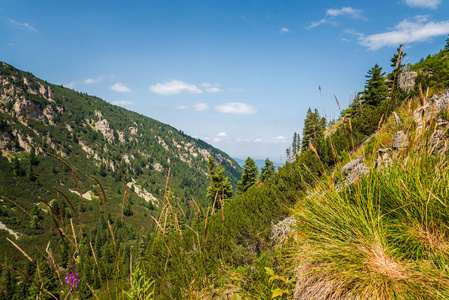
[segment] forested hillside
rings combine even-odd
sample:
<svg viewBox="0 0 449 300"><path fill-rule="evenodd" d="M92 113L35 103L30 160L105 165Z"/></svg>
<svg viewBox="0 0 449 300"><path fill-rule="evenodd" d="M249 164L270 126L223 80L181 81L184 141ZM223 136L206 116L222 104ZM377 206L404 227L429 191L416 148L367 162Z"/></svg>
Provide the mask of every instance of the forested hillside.
<svg viewBox="0 0 449 300"><path fill-rule="evenodd" d="M234 190L242 170L228 155L204 142L190 137L170 126L144 116L110 104L99 98L48 83L5 63L0 63L0 170L0 237L1 241L0 262L16 267L24 267L26 260L6 238L15 239L27 253L37 254L36 247L44 249L48 242L58 248L60 236L51 217L50 211L55 213L58 226L67 225L70 219L78 227L82 222L83 235L89 236L93 245L100 251L107 251L102 247L107 221L113 224L123 237L123 241L135 242L142 233L150 240L156 229L155 219L162 212L164 195L171 192L180 209L186 211L184 217L187 223L193 218L192 200L203 209L209 205L206 195L209 178L207 163L210 156L220 163ZM31 218L23 219L22 209L29 212ZM54 249L54 254L59 256L60 249Z"/></svg>
<svg viewBox="0 0 449 300"><path fill-rule="evenodd" d="M62 147L54 141L60 135L69 135L64 127L44 144L34 144L34 151L18 151L25 147L26 133L39 135L33 118L13 124L13 118L21 120L13 105L4 102L5 119L1 128L11 136L1 163L9 170L8 187L23 181L22 194L31 183L38 187L32 193L53 202L47 207L42 200L36 205L3 198L2 216L14 230L41 233L40 253L29 256L28 235L13 236L1 231L8 238L0 282L3 299L22 298L137 299L443 299L449 298L448 244L449 172L448 168L449 44L445 48L413 65L403 65L405 53L401 45L392 56L390 70L383 70L377 63L367 72L365 87L336 120L328 121L313 107L308 110L302 134L295 133L292 146L287 149L288 162L276 172L269 159L260 173L251 157L245 161L243 173L237 168L224 168L228 157L218 152L198 161L200 154L183 157L175 150L187 145L179 141L174 142L164 137L182 134L166 126L163 142L156 138L153 148L172 152L169 163L191 162L189 183L179 183L181 170L134 151L134 159L141 159L145 163L134 166L122 157L128 153L117 148L119 144L132 143L127 151L135 150L151 126L145 132L139 125L137 114L129 112L129 120L115 119L108 109L95 109L74 123L66 122L76 133L77 143ZM105 159L90 169L95 178L89 177L89 168L73 167L75 154L86 156L86 150L79 149L80 141L87 141L92 131L99 135L93 141L105 140L92 156L101 153ZM132 191L152 184L152 177L160 189L157 207L151 210L148 202L141 202ZM51 85L55 95L54 111L74 94L80 102L87 96ZM77 181L95 191L91 201L64 189L78 189ZM144 176L137 184L125 188L139 172L139 165ZM36 174L56 175L56 181L42 182ZM99 123L113 131L111 135L94 131ZM44 149L64 158L68 165L50 155L40 155ZM42 227L52 224L49 245ZM114 157L123 159L114 170L110 164ZM105 102L88 97L90 101L82 107ZM205 177L200 191L191 187ZM21 265L14 261L20 257L27 262ZM115 200L111 192L115 191L121 196ZM64 111L55 120L64 120ZM234 193L230 184L238 182Z"/></svg>

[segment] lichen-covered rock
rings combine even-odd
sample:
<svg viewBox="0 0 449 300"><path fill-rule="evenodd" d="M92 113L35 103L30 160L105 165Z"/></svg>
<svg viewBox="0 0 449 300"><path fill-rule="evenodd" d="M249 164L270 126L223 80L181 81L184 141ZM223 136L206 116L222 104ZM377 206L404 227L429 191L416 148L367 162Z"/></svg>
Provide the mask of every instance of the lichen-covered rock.
<svg viewBox="0 0 449 300"><path fill-rule="evenodd" d="M430 139L430 142L432 151L435 151L440 153L445 151L448 147L448 142L446 136L446 131L444 130L436 130L432 135Z"/></svg>
<svg viewBox="0 0 449 300"><path fill-rule="evenodd" d="M297 222L295 218L292 216L290 216L281 221L274 225L272 225L272 228L271 233L272 231L271 239L279 244L281 244L288 236L292 231L294 226L296 226Z"/></svg>
<svg viewBox="0 0 449 300"><path fill-rule="evenodd" d="M436 95L431 98L426 100L424 106L420 106L414 111L413 116L414 120L417 125L417 130L420 131L425 124L433 118L436 118L438 114L443 111L449 111L449 90L443 91L443 93Z"/></svg>
<svg viewBox="0 0 449 300"><path fill-rule="evenodd" d="M366 165L363 158L358 158L348 163L348 164L342 167L341 171L344 177L344 181L346 185L351 184L357 181L361 178L362 175L369 173L369 169Z"/></svg>
<svg viewBox="0 0 449 300"><path fill-rule="evenodd" d="M377 151L376 166L379 167L387 167L392 165L393 163L393 158L394 154L391 147L390 149L389 147L387 148L382 148Z"/></svg>
<svg viewBox="0 0 449 300"><path fill-rule="evenodd" d="M393 149L398 150L396 149L401 149L409 147L408 146L410 141L408 135L402 131L399 131L395 133L393 141Z"/></svg>
<svg viewBox="0 0 449 300"><path fill-rule="evenodd" d="M400 73L399 74L397 79L399 88L408 92L414 88L415 86L415 80L418 74L417 73L417 72L412 71L409 71Z"/></svg>

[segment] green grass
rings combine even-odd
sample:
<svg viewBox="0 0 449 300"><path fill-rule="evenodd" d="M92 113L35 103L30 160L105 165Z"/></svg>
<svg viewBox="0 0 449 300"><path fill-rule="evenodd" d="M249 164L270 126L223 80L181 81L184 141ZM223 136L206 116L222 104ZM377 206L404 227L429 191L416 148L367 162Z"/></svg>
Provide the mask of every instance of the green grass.
<svg viewBox="0 0 449 300"><path fill-rule="evenodd" d="M337 192L330 177L320 188L320 194L300 199L293 212L298 220L298 226L295 239L291 240L289 263L298 276L297 299L321 299L326 296L330 299L437 299L449 297L449 186L449 166L446 156L431 156L424 146L418 151L411 154L405 159L400 159L390 168L373 170L358 182Z"/></svg>

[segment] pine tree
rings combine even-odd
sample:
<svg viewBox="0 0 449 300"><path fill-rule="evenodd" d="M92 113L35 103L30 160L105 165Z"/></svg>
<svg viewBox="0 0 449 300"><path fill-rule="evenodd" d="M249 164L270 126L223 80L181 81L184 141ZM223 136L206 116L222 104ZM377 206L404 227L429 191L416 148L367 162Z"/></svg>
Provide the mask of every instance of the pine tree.
<svg viewBox="0 0 449 300"><path fill-rule="evenodd" d="M225 171L224 167L220 164L216 166L213 157L209 157L208 167L210 172L211 181L207 189L207 193L206 195L212 205L215 203L215 207L213 208L220 209L221 207L221 203L225 203L228 199L232 198L232 186L229 181L228 177L225 175Z"/></svg>
<svg viewBox="0 0 449 300"><path fill-rule="evenodd" d="M300 145L301 141L300 136L299 134L295 132L293 138L292 146L292 150L293 158L295 158L297 154L300 150Z"/></svg>
<svg viewBox="0 0 449 300"><path fill-rule="evenodd" d="M238 183L237 188L237 194L241 194L245 192L257 182L257 179L259 172L254 160L252 158L248 157L245 162L244 167L243 165L244 169L241 179Z"/></svg>
<svg viewBox="0 0 449 300"><path fill-rule="evenodd" d="M362 96L363 104L374 106L378 106L383 100L387 99L388 93L387 85L384 77L385 73L382 73L382 69L377 63L373 68L368 71L368 75L364 76L367 78L364 91Z"/></svg>
<svg viewBox="0 0 449 300"><path fill-rule="evenodd" d="M446 40L446 44L444 49L447 51L449 51L449 34L448 37Z"/></svg>
<svg viewBox="0 0 449 300"><path fill-rule="evenodd" d="M326 119L319 116L318 110L316 108L313 113L310 107L307 112L306 119L304 120L303 135L301 147L301 151L305 151L309 148L309 144L317 137L323 134L326 127Z"/></svg>
<svg viewBox="0 0 449 300"><path fill-rule="evenodd" d="M267 158L265 161L265 166L261 169L260 182L262 182L268 179L271 175L275 173L275 167L271 161Z"/></svg>
<svg viewBox="0 0 449 300"><path fill-rule="evenodd" d="M404 68L404 63L403 65L404 58L407 54L403 51L403 46L402 44L397 48L397 52L391 59L391 65L394 69L390 75L389 74L389 79L393 81L394 81L395 86L396 84L397 86L398 74L402 72Z"/></svg>

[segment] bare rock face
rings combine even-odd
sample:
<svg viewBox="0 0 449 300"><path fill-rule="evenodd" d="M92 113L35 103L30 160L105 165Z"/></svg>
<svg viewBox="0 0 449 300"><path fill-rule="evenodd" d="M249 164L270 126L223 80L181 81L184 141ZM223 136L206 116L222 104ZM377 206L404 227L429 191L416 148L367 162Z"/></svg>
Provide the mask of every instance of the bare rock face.
<svg viewBox="0 0 449 300"><path fill-rule="evenodd" d="M415 86L415 80L418 74L417 73L417 72L412 71L409 71L405 72L399 73L398 78L398 84L399 88L408 92L414 88Z"/></svg>
<svg viewBox="0 0 449 300"><path fill-rule="evenodd" d="M38 120L43 120L45 117L43 113L42 109L39 104L38 104L33 101L29 100L24 97L19 97L21 98L17 98L16 102L14 104L13 108L17 115L18 116L24 116Z"/></svg>
<svg viewBox="0 0 449 300"><path fill-rule="evenodd" d="M363 175L369 173L369 169L366 165L363 158L359 158L350 162L344 166L342 167L341 171L344 177L345 186L346 185L351 184L359 180L362 176Z"/></svg>
<svg viewBox="0 0 449 300"><path fill-rule="evenodd" d="M118 138L121 143L125 143L126 141L125 133L123 132L118 132Z"/></svg>
<svg viewBox="0 0 449 300"><path fill-rule="evenodd" d="M114 130L111 129L107 120L105 119L101 120L100 120L96 123L95 124L95 129L98 131L100 131L108 142L112 142L112 141L114 138Z"/></svg>
<svg viewBox="0 0 449 300"><path fill-rule="evenodd" d="M447 90L442 93L438 95L436 95L431 98L426 100L425 105L419 107L414 111L413 116L414 120L417 125L418 132L425 124L427 122L433 118L435 118L439 112L444 111L449 111L449 90ZM443 125L448 125L444 122L442 122Z"/></svg>
<svg viewBox="0 0 449 300"><path fill-rule="evenodd" d="M12 148L15 148L13 138L10 133L6 132L0 132L0 150L6 150L10 151L14 149Z"/></svg>
<svg viewBox="0 0 449 300"><path fill-rule="evenodd" d="M432 135L430 140L431 146L433 150L440 153L445 151L448 147L448 142L446 136L446 131L444 130L436 130Z"/></svg>
<svg viewBox="0 0 449 300"><path fill-rule="evenodd" d="M395 133L393 143L393 149L398 150L396 149L401 149L409 147L408 146L410 141L408 135L402 131L399 131Z"/></svg>
<svg viewBox="0 0 449 300"><path fill-rule="evenodd" d="M382 148L377 151L376 166L379 167L388 167L392 165L393 163L393 158L394 154L391 147L390 149L389 147L387 148Z"/></svg>
<svg viewBox="0 0 449 300"><path fill-rule="evenodd" d="M294 230L293 227L295 227L297 223L296 219L292 216L290 216L281 221L276 224L272 224L272 231L271 240L275 241L277 244L281 244L288 236Z"/></svg>
<svg viewBox="0 0 449 300"><path fill-rule="evenodd" d="M134 127L129 127L130 133L133 135L138 135L138 129Z"/></svg>
<svg viewBox="0 0 449 300"><path fill-rule="evenodd" d="M48 86L46 87L39 83L39 94L44 98L51 102L55 102L54 98L54 94L52 89Z"/></svg>

